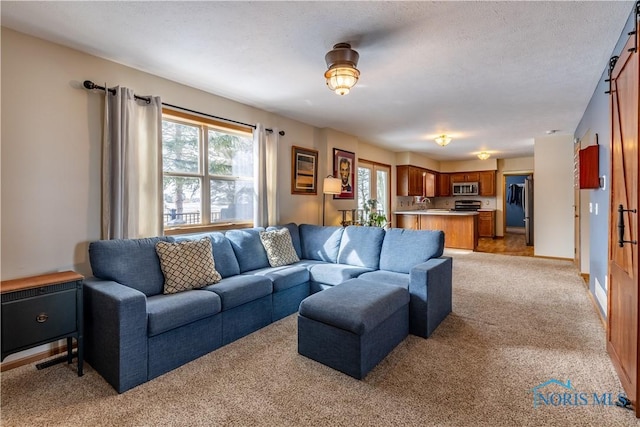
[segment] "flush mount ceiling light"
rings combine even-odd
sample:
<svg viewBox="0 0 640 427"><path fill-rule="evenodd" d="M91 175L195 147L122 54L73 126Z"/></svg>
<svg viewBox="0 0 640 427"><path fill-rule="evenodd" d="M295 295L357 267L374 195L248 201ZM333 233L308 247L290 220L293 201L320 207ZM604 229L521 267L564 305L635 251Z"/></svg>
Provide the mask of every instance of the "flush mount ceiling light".
<svg viewBox="0 0 640 427"><path fill-rule="evenodd" d="M356 68L359 58L359 53L352 49L350 43L339 43L334 45L333 50L329 51L325 56L325 60L328 68L324 75L326 79L326 83L330 90L334 91L337 95L345 95L349 93L351 88L357 83L361 72Z"/></svg>
<svg viewBox="0 0 640 427"><path fill-rule="evenodd" d="M435 142L442 147L446 146L447 145L451 142L451 137L448 136L444 134L441 135L435 138Z"/></svg>
<svg viewBox="0 0 640 427"><path fill-rule="evenodd" d="M485 160L489 158L490 156L491 155L487 152L484 151L480 153L476 156L481 160Z"/></svg>

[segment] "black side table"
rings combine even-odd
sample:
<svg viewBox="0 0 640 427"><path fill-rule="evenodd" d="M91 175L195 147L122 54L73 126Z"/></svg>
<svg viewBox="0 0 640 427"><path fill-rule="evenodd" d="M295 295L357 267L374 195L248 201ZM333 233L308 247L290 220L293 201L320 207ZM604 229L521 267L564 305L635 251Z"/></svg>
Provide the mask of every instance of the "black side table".
<svg viewBox="0 0 640 427"><path fill-rule="evenodd" d="M83 375L83 283L83 276L73 271L61 272L0 282L1 306L1 357L3 361L7 355L66 338L67 342L67 355L59 360L54 360L40 364L39 369L65 360L70 364L73 358L73 338L77 340L78 376Z"/></svg>

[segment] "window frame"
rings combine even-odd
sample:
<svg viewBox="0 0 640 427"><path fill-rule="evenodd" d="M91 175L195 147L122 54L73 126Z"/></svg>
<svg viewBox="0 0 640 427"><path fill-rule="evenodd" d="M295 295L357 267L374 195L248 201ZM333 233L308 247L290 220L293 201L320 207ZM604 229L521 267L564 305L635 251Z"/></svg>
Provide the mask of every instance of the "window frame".
<svg viewBox="0 0 640 427"><path fill-rule="evenodd" d="M378 183L377 172L382 170L388 173L387 193L386 208L385 216L387 217L387 224L391 225L391 217L393 216L391 212L391 198L392 180L391 165L373 161L360 158L358 158L358 163L357 167L371 170L371 187L370 189L371 195L377 194ZM358 211L362 211L362 206L358 206ZM356 200L358 199L358 195L356 195Z"/></svg>
<svg viewBox="0 0 640 427"><path fill-rule="evenodd" d="M227 133L234 134L253 139L253 127L228 123L163 107L162 112L162 121L170 121L175 123L198 127L200 140L198 149L199 155L198 173L184 172L165 172L163 164L161 168L162 174L161 179L164 183L165 177L172 176L190 178L197 178L201 180L201 224L190 225L184 224L167 227L164 221L164 207L161 213L164 235L188 234L201 232L220 231L242 228L250 228L254 225L253 221L234 221L215 223L211 223L211 204L210 183L211 179L221 179L233 181L245 181L247 177L231 177L224 175L214 175L209 173L209 147L208 128ZM252 176L254 186L256 175ZM165 188L163 183L160 188ZM161 139L160 144L164 144ZM164 194L161 199L164 200Z"/></svg>

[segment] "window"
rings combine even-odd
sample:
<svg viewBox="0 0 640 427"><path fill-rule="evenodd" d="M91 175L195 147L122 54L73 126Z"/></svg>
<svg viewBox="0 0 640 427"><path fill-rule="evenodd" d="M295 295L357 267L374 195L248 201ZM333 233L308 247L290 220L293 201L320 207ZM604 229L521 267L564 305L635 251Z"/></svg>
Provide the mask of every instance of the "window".
<svg viewBox="0 0 640 427"><path fill-rule="evenodd" d="M390 211L390 166L359 159L358 164L357 195L359 212L362 212L364 204L369 200L374 199L377 201L377 206L378 212L384 214L387 218L387 222L391 218ZM368 218L360 218L361 221Z"/></svg>
<svg viewBox="0 0 640 427"><path fill-rule="evenodd" d="M162 128L163 186L163 214L165 231L188 228L221 228L225 226L252 225L253 217L254 187L253 164L253 136L249 129L237 126L232 126L202 118L164 109Z"/></svg>

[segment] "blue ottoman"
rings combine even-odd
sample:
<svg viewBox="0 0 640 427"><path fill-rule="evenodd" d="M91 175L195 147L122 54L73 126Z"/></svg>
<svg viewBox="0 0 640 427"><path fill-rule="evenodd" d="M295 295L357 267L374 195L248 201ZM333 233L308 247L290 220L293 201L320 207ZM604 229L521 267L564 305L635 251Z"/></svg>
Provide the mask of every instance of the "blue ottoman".
<svg viewBox="0 0 640 427"><path fill-rule="evenodd" d="M409 316L408 312L409 294L407 290L401 287L357 279L353 279L312 295L303 300L300 305L298 320L298 353L360 380L408 335Z"/></svg>

